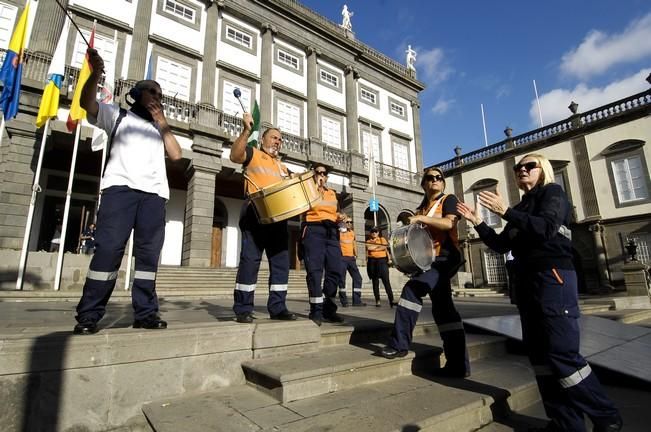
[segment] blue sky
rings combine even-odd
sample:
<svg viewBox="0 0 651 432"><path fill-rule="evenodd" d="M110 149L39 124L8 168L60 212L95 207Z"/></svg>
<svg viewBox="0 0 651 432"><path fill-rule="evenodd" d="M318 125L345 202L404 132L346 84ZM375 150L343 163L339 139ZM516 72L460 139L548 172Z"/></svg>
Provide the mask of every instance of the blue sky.
<svg viewBox="0 0 651 432"><path fill-rule="evenodd" d="M544 125L569 117L568 106L572 100L578 102L580 111L585 111L650 88L645 79L651 71L651 3L646 0L548 0L535 2L522 0L462 0L450 1L428 0L299 0L306 6L337 23L341 23L341 10L345 3L353 14L351 21L357 39L404 64L407 44L417 51L417 78L426 83L427 89L420 94L424 164L431 165L452 158L454 146L460 146L464 153L484 147L484 139L480 104L483 104L489 145L503 140L505 126L511 126L514 136L538 128L539 119L532 79L536 81Z"/></svg>

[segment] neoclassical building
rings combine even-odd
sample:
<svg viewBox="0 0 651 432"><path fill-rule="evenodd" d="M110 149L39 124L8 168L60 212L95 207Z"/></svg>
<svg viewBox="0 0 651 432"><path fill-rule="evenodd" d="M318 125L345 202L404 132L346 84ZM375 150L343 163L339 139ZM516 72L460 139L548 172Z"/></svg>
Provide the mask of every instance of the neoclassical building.
<svg viewBox="0 0 651 432"><path fill-rule="evenodd" d="M571 114L567 119L515 136L510 128L505 129L505 140L466 154L458 147L455 158L434 165L443 169L448 177L448 186L453 186L454 193L467 202L475 203L477 194L483 190L498 190L512 205L520 201L521 193L517 187L511 167L525 154L534 152L544 154L550 160L555 172L555 181L564 188L573 206L572 238L581 292L594 292L621 289L623 284L622 267L628 258L624 245L633 238L638 246L638 259L651 266L651 181L649 171L651 160L651 89L585 112L580 112L580 101L572 102L569 107ZM507 284L504 263L505 257L490 250L478 239L474 230L463 221L459 231L466 261L466 269L476 287L499 287ZM482 218L499 232L505 222L484 209Z"/></svg>
<svg viewBox="0 0 651 432"><path fill-rule="evenodd" d="M376 223L388 229L402 210L413 208L420 198L419 175L423 165L418 95L424 88L414 71L355 39L354 31L342 27L292 0L61 0L87 39L96 20L95 47L105 59L106 69L115 71L115 102L124 104L124 95L135 82L151 75L163 87L165 112L183 149L183 161L167 165L171 194L167 210L166 236L161 264L206 267L236 267L239 256L238 218L244 198L241 166L229 161L230 145L241 129L242 108L232 92L239 87L244 108L250 110L257 99L263 124L276 125L284 132L283 159L292 170L300 173L315 160L332 166L331 186L336 189L342 210L351 215L360 241L375 219L369 210L368 159L373 150L378 184L376 190L380 205ZM55 1L33 1L18 117L7 122L0 153L0 250L18 252L22 245L42 131L34 126L49 63L64 28L65 15ZM72 26L67 41L66 75L62 91L59 116L47 133L42 173L29 246L29 251L47 250L57 224L61 222L75 136L65 129L65 120L85 50L84 41ZM82 127L64 246L67 251L76 251L81 226L95 216L102 153L90 151L93 128ZM6 50L15 23L24 6L24 0L1 0L0 49ZM296 247L299 237L299 220L290 220L291 234L288 242L297 268Z"/></svg>

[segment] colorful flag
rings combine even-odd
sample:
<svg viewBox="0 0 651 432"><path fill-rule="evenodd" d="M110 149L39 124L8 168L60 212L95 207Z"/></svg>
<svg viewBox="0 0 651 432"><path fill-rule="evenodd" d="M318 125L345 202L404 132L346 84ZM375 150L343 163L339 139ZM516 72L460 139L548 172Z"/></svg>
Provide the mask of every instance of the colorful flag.
<svg viewBox="0 0 651 432"><path fill-rule="evenodd" d="M92 71L89 62L88 55L86 52L75 89L73 97L67 122L66 123L68 130L72 132L75 128L79 120L86 118L86 112L80 105L81 92ZM88 48L94 48L95 24L94 25L89 40Z"/></svg>
<svg viewBox="0 0 651 432"><path fill-rule="evenodd" d="M250 147L258 147L259 134L260 124L260 114L259 105L255 99L252 113L253 121L253 126L247 144Z"/></svg>
<svg viewBox="0 0 651 432"><path fill-rule="evenodd" d="M58 42L47 73L48 82L45 87L36 120L36 126L40 128L45 124L48 119L56 118L59 106L59 102L60 90L65 72L65 60L67 39L70 25L70 21L66 20L62 33Z"/></svg>
<svg viewBox="0 0 651 432"><path fill-rule="evenodd" d="M0 79L4 86L0 98L0 107L6 120L13 118L17 115L18 110L22 73L22 69L24 58L24 52L27 34L27 21L29 13L29 2L28 2L17 24L10 41L2 67L0 70Z"/></svg>
<svg viewBox="0 0 651 432"><path fill-rule="evenodd" d="M368 175L369 179L368 189L374 192L377 184L377 179L373 147L370 143L369 147L370 151L370 155L368 161L368 165L369 171Z"/></svg>

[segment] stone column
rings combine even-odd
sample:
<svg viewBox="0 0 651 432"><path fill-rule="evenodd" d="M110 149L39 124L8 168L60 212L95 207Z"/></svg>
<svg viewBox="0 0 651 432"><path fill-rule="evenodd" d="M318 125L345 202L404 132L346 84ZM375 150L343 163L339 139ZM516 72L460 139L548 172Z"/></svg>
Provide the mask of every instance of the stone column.
<svg viewBox="0 0 651 432"><path fill-rule="evenodd" d="M217 30L219 14L218 13L219 4L215 3L209 2L207 6L207 11L206 28L204 42L204 50L202 68L202 80L200 104L214 106L215 94L216 60L217 40Z"/></svg>
<svg viewBox="0 0 651 432"><path fill-rule="evenodd" d="M139 0L134 24L128 70L128 78L136 81L144 79L147 54L148 39L149 35L152 7L152 0Z"/></svg>
<svg viewBox="0 0 651 432"><path fill-rule="evenodd" d="M273 123L272 112L272 76L273 54L273 38L277 31L276 27L266 22L261 29L262 38L261 51L261 64L260 87L260 116L261 122Z"/></svg>
<svg viewBox="0 0 651 432"><path fill-rule="evenodd" d="M65 12L53 1L40 1L36 13L32 33L30 39L30 47L32 51L43 53L51 56L53 55L64 25L66 17ZM68 0L60 0L62 6L67 8Z"/></svg>
<svg viewBox="0 0 651 432"><path fill-rule="evenodd" d="M359 130L357 104L357 90L356 81L359 77L358 71L351 65L347 65L344 70L345 74L346 107L347 131L347 142L348 150L360 152L362 151L359 138Z"/></svg>
<svg viewBox="0 0 651 432"><path fill-rule="evenodd" d="M188 177L188 186L186 198L182 260L182 266L209 267L211 263L212 243L212 232L215 192L215 181L218 170L215 169L215 164L211 162L212 157L199 154L192 162L186 173Z"/></svg>
<svg viewBox="0 0 651 432"><path fill-rule="evenodd" d="M609 272L606 258L604 242L602 236L604 228L602 224L598 221L589 227L589 231L593 233L594 248L597 260L597 270L600 290L611 291L615 289L610 284Z"/></svg>
<svg viewBox="0 0 651 432"><path fill-rule="evenodd" d="M317 85L318 81L317 72L317 57L320 53L313 47L306 47L307 61L307 114L308 122L307 126L308 134L308 138L318 138L320 135L320 130L318 122L317 109Z"/></svg>
<svg viewBox="0 0 651 432"><path fill-rule="evenodd" d="M413 120L414 134L415 147L416 155L416 171L420 173L423 169L422 150L421 132L420 119L420 104L418 100L412 100L411 103Z"/></svg>

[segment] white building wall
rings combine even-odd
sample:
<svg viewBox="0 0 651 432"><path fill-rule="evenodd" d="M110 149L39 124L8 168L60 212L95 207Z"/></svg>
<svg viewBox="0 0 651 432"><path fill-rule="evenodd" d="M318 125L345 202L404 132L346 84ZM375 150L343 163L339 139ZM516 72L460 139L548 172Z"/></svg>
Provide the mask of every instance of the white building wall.
<svg viewBox="0 0 651 432"><path fill-rule="evenodd" d="M68 4L71 6L75 5L83 7L89 10L94 10L101 14L112 18L126 24L133 29L138 4L138 0L132 2L128 2L123 0L105 0L101 1L95 0L69 0ZM156 1L154 1L154 6L151 8L155 11L156 7L155 5ZM74 27L70 29L74 32Z"/></svg>
<svg viewBox="0 0 651 432"><path fill-rule="evenodd" d="M207 16L201 12L201 23L199 31L193 28L175 21L165 16L157 14L157 2L154 1L152 7L152 18L150 24L150 33L156 35L160 36L166 39L200 52L203 53L205 21ZM206 7L198 2L191 2L197 4L199 10L201 11Z"/></svg>
<svg viewBox="0 0 651 432"><path fill-rule="evenodd" d="M462 180L464 187L464 195L457 198L468 204L474 209L477 205L474 195L474 191L470 189L474 184L480 180L487 179L493 179L498 180L497 189L503 197L508 197L507 185L503 163L494 164L483 166L479 168L462 172ZM446 183L446 193L453 193L453 186L451 183L452 179L448 179ZM497 228L495 231L500 232L502 228Z"/></svg>
<svg viewBox="0 0 651 432"><path fill-rule="evenodd" d="M223 203L226 208L227 214L227 226L223 229L222 253L223 261L225 267L237 267L239 261L240 241L239 219L243 201L238 199L223 197L219 196L218 199Z"/></svg>
<svg viewBox="0 0 651 432"><path fill-rule="evenodd" d="M648 168L651 164L651 116L630 122L601 130L586 136L588 155L592 167L593 177L599 207L600 215L605 219L631 216L633 214L651 213L651 203L627 206L619 208L615 205L617 192L611 185L608 165L605 158L601 153L609 146L624 139L635 139L645 141L646 145L642 147Z"/></svg>
<svg viewBox="0 0 651 432"><path fill-rule="evenodd" d="M345 74L341 69L320 59L317 59L317 63L327 68L340 73L342 81L341 84L342 91L341 92L325 85L321 84L317 72L317 100L321 101L325 103L345 110L346 104L346 95Z"/></svg>
<svg viewBox="0 0 651 432"><path fill-rule="evenodd" d="M183 236L186 196L186 190L170 189L170 200L167 202L166 211L165 239L161 253L160 264L165 265L181 265L182 252L183 246Z"/></svg>
<svg viewBox="0 0 651 432"><path fill-rule="evenodd" d="M294 47L280 40L276 40L275 44L281 48L287 48L290 53L297 56L303 64L302 75L297 72L293 72L275 64L276 58L276 52L274 48L272 55L275 57L272 60L272 73L273 81L281 85L299 92L305 96L307 93L307 82L306 71L307 65L305 56L301 48Z"/></svg>
<svg viewBox="0 0 651 432"><path fill-rule="evenodd" d="M262 40L261 39L259 29L253 27L231 15L223 14L223 19L234 23L241 27L245 28L256 41L257 51L255 55L224 42L221 39L222 27L226 24L220 19L217 47L217 61L221 60L230 64L259 76L260 74L260 56ZM200 43L203 45L203 41Z"/></svg>

